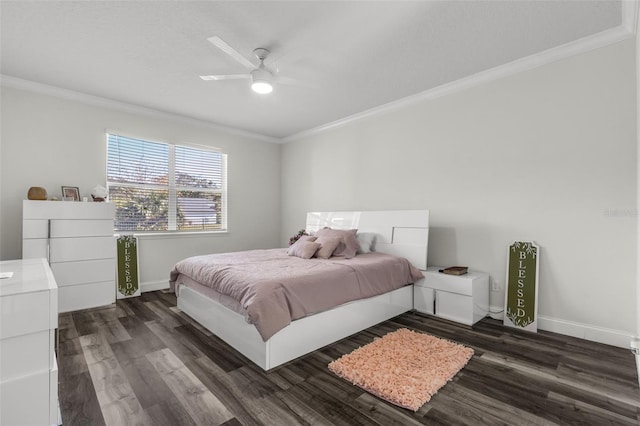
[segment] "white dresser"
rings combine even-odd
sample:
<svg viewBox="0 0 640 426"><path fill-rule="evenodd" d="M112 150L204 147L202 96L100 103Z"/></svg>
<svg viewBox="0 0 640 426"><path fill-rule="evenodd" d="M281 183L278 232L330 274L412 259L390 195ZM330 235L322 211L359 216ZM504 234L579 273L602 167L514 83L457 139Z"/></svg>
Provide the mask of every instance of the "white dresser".
<svg viewBox="0 0 640 426"><path fill-rule="evenodd" d="M58 322L58 302L56 282L45 259L0 261L0 272L13 272L13 277L0 279L0 424L13 426L24 425L50 425L57 424L58 416L57 392L58 388L58 369L54 350L55 332Z"/></svg>
<svg viewBox="0 0 640 426"><path fill-rule="evenodd" d="M48 260L59 288L59 311L64 312L106 305L115 302L116 288L115 284L116 252L113 224L115 216L115 205L108 203L24 200L23 205L23 258L44 258Z"/></svg>
<svg viewBox="0 0 640 426"><path fill-rule="evenodd" d="M440 267L430 267L424 272L425 278L414 283L414 308L419 311L468 325L472 325L484 317L489 313L489 275L483 272L473 271L463 275L450 275L439 272Z"/></svg>

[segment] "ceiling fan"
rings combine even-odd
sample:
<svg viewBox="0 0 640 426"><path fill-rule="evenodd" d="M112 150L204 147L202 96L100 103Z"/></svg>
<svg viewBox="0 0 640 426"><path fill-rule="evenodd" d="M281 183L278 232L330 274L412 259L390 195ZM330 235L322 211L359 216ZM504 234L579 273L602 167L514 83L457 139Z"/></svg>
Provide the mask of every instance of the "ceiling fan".
<svg viewBox="0 0 640 426"><path fill-rule="evenodd" d="M205 81L214 80L247 79L251 78L252 82L251 87L253 91L262 94L267 94L273 91L273 83L274 74L264 66L264 61L270 53L266 48L257 48L252 52L259 62L257 66L242 55L217 36L214 36L207 39L207 40L241 64L245 66L249 71L248 73L240 74L208 75L201 75L200 78Z"/></svg>

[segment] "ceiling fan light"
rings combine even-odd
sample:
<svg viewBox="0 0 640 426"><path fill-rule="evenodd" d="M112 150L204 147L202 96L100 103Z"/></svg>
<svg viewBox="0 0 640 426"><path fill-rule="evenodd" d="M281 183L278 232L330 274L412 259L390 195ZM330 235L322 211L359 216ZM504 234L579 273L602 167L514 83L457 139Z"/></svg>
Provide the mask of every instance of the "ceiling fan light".
<svg viewBox="0 0 640 426"><path fill-rule="evenodd" d="M251 87L254 92L261 94L268 94L272 92L273 91L273 87L270 82L266 81L253 81L252 85Z"/></svg>
<svg viewBox="0 0 640 426"><path fill-rule="evenodd" d="M271 74L261 66L261 67L251 72L252 79L252 83L251 87L254 92L261 94L268 94L273 91L273 87L271 81Z"/></svg>

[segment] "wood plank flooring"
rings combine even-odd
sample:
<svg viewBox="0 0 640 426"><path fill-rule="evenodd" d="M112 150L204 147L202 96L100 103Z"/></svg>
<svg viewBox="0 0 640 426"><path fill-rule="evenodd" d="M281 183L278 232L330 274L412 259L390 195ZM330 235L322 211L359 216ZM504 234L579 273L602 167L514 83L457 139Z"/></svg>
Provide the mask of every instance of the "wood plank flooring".
<svg viewBox="0 0 640 426"><path fill-rule="evenodd" d="M174 294L157 290L107 307L62 314L59 323L59 397L64 425L411 425L429 424L456 425L571 425L640 425L640 395L634 357L630 351L547 332L532 334L504 328L499 321L485 319L470 327L416 313L406 313L266 373L177 309ZM475 353L468 365L416 413L395 406L378 399L330 373L326 367L329 362L378 337L403 327L449 339L473 348Z"/></svg>

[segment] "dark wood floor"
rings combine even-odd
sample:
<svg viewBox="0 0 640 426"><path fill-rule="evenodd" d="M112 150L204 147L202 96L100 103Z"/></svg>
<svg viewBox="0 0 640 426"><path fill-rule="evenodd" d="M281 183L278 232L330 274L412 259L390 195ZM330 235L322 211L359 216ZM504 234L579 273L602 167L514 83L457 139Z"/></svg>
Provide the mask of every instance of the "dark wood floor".
<svg viewBox="0 0 640 426"><path fill-rule="evenodd" d="M634 358L630 351L545 332L531 334L503 328L497 320L485 319L471 328L417 313L407 313L359 333L266 374L223 342L203 329L176 308L173 294L158 291L122 301L112 306L61 315L59 323L60 339L58 358L60 373L59 397L64 425L280 425L370 425L467 424L474 425L579 424L583 425L640 424L640 396ZM330 373L326 367L329 362L378 337L403 326L461 343L475 349L475 354L467 366L416 413L396 407L376 398Z"/></svg>

